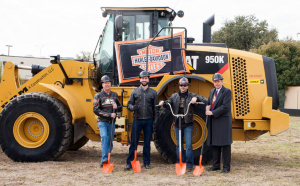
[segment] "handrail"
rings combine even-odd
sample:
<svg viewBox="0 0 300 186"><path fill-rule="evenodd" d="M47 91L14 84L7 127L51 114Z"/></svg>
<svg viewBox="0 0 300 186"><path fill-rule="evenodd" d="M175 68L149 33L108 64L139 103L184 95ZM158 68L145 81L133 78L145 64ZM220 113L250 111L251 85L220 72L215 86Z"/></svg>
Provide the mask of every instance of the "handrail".
<svg viewBox="0 0 300 186"><path fill-rule="evenodd" d="M184 29L185 31L185 48L171 48L171 51L172 49L177 50L185 50L187 47L187 29L184 27L163 27L152 39L147 45L146 56L146 70L148 73L148 50L149 46L154 40L162 31L162 30L167 29L171 29L171 47L173 46L173 29ZM172 68L172 63L171 66L171 74L173 69Z"/></svg>

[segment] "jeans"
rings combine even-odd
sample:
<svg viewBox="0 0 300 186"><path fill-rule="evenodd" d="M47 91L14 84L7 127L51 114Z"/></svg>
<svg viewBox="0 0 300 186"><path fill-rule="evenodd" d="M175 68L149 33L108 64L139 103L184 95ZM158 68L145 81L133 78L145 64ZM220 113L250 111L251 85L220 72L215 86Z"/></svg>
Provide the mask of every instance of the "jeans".
<svg viewBox="0 0 300 186"><path fill-rule="evenodd" d="M100 131L101 140L102 154L101 165L102 163L102 162L108 159L108 154L113 148L113 140L112 141L111 138L111 132L112 124L107 123L105 122L101 122L101 121L97 123ZM115 124L113 124L112 139L113 139L115 130ZM110 142L111 141L111 148L109 151Z"/></svg>
<svg viewBox="0 0 300 186"><path fill-rule="evenodd" d="M194 165L194 158L193 153L192 140L193 126L189 126L184 128L181 130L181 144L182 158L182 162L187 163L187 167L190 168L192 168ZM177 143L176 148L177 159L177 163L179 163L179 128L175 127L175 134ZM186 149L185 151L183 148L183 136L185 137Z"/></svg>
<svg viewBox="0 0 300 186"><path fill-rule="evenodd" d="M140 136L142 129L144 133L143 157L143 161L144 165L150 165L150 150L151 152L150 141L152 136L153 124L153 120L151 119L138 119L136 123L137 125L137 132L136 130L137 135L136 139L138 143ZM133 125L131 133L131 142L129 150L129 154L127 160L127 165L131 165L131 161L135 160L134 159L135 144L135 119L133 122Z"/></svg>

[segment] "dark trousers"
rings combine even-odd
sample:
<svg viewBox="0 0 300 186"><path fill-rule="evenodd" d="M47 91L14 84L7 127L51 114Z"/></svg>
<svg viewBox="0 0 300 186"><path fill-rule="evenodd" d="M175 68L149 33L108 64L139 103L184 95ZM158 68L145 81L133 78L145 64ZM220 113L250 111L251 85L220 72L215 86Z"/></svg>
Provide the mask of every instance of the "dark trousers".
<svg viewBox="0 0 300 186"><path fill-rule="evenodd" d="M221 154L222 152L222 155L223 169L230 170L231 154L231 145L226 145L228 146L213 146L213 167L218 168L220 168L220 164Z"/></svg>
<svg viewBox="0 0 300 186"><path fill-rule="evenodd" d="M136 136L137 143L140 137L142 129L143 130L144 136L143 156L144 165L150 165L150 150L151 152L150 141L152 136L153 124L153 120L151 119L138 119L137 122L137 138ZM134 159L135 143L135 119L134 121L131 133L131 142L129 150L129 154L126 162L127 162L128 165L131 165L131 161L135 160Z"/></svg>

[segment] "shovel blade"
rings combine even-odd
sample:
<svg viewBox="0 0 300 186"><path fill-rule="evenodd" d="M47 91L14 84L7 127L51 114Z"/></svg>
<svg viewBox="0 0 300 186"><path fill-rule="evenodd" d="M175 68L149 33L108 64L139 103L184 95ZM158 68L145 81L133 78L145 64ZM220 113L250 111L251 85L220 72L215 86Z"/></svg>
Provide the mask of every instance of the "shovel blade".
<svg viewBox="0 0 300 186"><path fill-rule="evenodd" d="M186 163L176 163L175 166L176 175L184 175L186 171Z"/></svg>
<svg viewBox="0 0 300 186"><path fill-rule="evenodd" d="M135 173L137 173L141 172L141 168L140 163L139 161L134 160L132 161L131 162L132 168Z"/></svg>
<svg viewBox="0 0 300 186"><path fill-rule="evenodd" d="M196 166L193 172L194 175L196 176L200 176L202 173L205 167L201 166Z"/></svg>
<svg viewBox="0 0 300 186"><path fill-rule="evenodd" d="M103 164L103 167L102 172L105 173L111 173L113 169L114 164L106 163L108 164Z"/></svg>

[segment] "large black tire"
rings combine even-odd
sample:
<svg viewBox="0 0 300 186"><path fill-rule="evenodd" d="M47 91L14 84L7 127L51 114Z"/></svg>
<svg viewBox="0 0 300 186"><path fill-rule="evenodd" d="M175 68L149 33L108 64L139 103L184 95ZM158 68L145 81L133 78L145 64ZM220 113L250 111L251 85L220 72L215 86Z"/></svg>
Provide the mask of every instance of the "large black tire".
<svg viewBox="0 0 300 186"><path fill-rule="evenodd" d="M2 111L0 117L0 142L3 152L10 158L15 161L26 162L39 162L43 161L54 160L58 158L67 150L70 145L73 134L70 113L63 103L53 96L43 93L30 93L19 96L8 103Z"/></svg>
<svg viewBox="0 0 300 186"><path fill-rule="evenodd" d="M173 117L169 109L164 109L161 113L159 117L158 125L154 129L153 138L154 136L154 142L156 147L158 151L167 162L172 163L176 163L176 143L175 145L176 139L174 133L175 132L170 130L173 128ZM195 121L194 122L193 143L194 163L199 165L199 158L201 151L202 141L204 132L205 118L205 105L197 105L195 109L194 117ZM205 164L209 162L212 158L212 149L208 146L207 146L205 141L203 152L203 156L202 163ZM207 129L206 131L206 137L207 135Z"/></svg>
<svg viewBox="0 0 300 186"><path fill-rule="evenodd" d="M85 145L89 140L90 139L85 136L84 136L75 143L70 145L71 146L67 149L70 151L76 151Z"/></svg>

